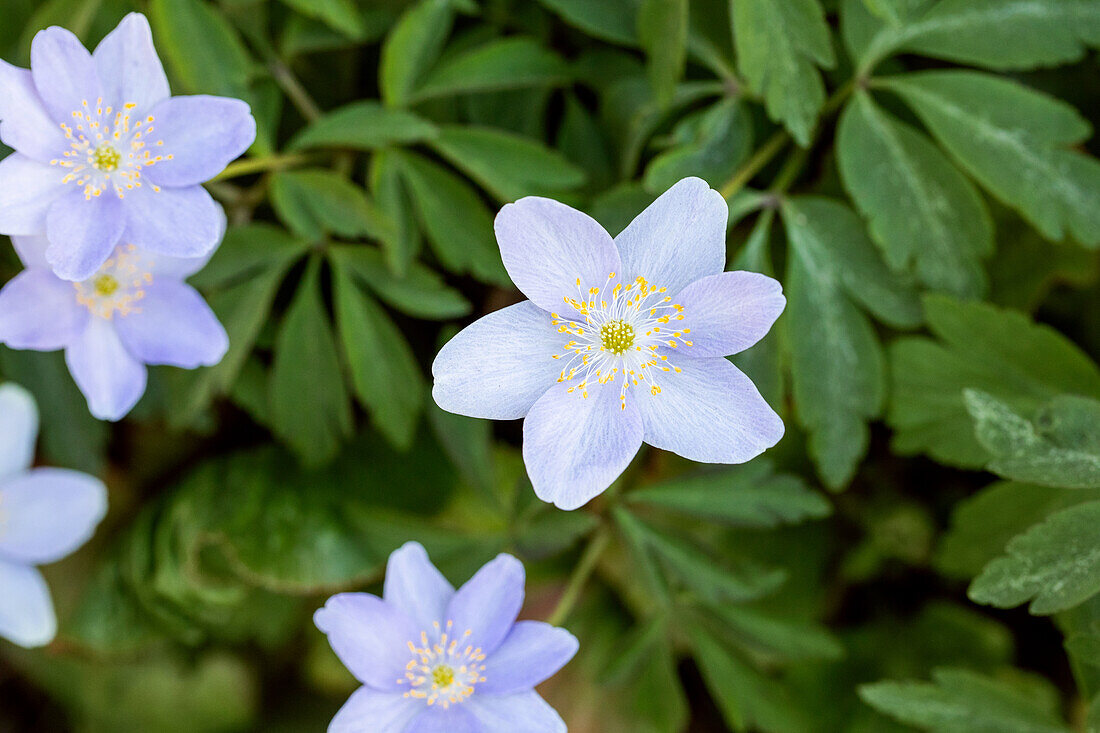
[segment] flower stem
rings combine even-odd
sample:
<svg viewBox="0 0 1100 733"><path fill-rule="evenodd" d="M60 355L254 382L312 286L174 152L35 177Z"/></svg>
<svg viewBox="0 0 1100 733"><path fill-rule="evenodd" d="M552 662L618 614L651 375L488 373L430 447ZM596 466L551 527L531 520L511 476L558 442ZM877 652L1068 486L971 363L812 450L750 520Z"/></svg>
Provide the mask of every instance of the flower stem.
<svg viewBox="0 0 1100 733"><path fill-rule="evenodd" d="M313 122L323 116L323 112L302 85L289 67L281 59L275 58L270 61L270 68L272 76L307 122Z"/></svg>
<svg viewBox="0 0 1100 733"><path fill-rule="evenodd" d="M728 182L719 189L720 194L728 200L736 194L780 152L790 140L790 136L786 131L781 129L774 133L733 176Z"/></svg>
<svg viewBox="0 0 1100 733"><path fill-rule="evenodd" d="M292 167L302 164L310 160L310 156L305 154L286 154L282 155L272 155L242 159L228 165L214 180L224 180L256 173Z"/></svg>
<svg viewBox="0 0 1100 733"><path fill-rule="evenodd" d="M611 541L611 534L609 528L605 525L599 528L591 537L578 564L573 570L565 590L557 606L548 618L547 622L554 626L560 626L568 619L580 597L587 582L594 570L600 557Z"/></svg>

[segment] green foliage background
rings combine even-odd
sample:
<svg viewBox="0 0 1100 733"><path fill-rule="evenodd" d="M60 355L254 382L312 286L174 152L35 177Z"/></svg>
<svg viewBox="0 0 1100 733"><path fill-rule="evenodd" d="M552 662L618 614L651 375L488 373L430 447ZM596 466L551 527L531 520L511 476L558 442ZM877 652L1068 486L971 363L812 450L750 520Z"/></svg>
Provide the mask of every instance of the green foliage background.
<svg viewBox="0 0 1100 733"><path fill-rule="evenodd" d="M60 23L93 45L130 9L147 12L175 91L244 97L260 123L255 147L209 188L226 207L232 225L214 261L194 279L225 323L233 346L219 367L191 372L154 369L148 394L131 417L115 427L92 421L58 354L0 352L0 375L32 389L43 412L41 459L106 477L112 511L89 548L46 571L63 618L60 639L40 653L0 644L0 731L321 731L354 684L310 622L310 613L334 590L377 589L386 555L406 539L419 539L456 582L502 549L519 554L530 570L528 616L564 621L581 639L581 654L543 690L576 733L754 730L777 732L933 730L1042 733L1100 730L1100 472L1100 289L1100 165L1089 151L1100 110L1100 0L3 0L0 54L25 67L34 31ZM439 344L471 319L516 300L493 241L492 216L502 203L534 193L586 209L614 233L683 175L703 176L731 201L730 265L778 275L790 304L770 336L737 359L788 423L787 438L765 457L742 467L701 467L657 451L644 452L608 494L581 511L565 514L534 499L518 453L519 429L445 414L430 401L430 362ZM0 280L18 271L14 252L4 247Z"/></svg>

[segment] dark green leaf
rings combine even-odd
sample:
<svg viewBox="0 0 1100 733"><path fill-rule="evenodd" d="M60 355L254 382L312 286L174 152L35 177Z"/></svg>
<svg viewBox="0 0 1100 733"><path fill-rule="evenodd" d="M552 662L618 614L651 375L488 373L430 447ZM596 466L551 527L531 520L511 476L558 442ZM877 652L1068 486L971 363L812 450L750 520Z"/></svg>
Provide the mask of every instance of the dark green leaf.
<svg viewBox="0 0 1100 733"><path fill-rule="evenodd" d="M291 171L279 171L272 176L271 197L272 204L280 218L300 236L313 240L320 240L327 231L347 238L370 237L383 241L391 240L395 235L394 226L383 213L374 206L363 189L335 172L325 169L307 169Z"/></svg>
<svg viewBox="0 0 1100 733"><path fill-rule="evenodd" d="M149 6L149 15L156 39L158 51L166 58L174 75L183 83L184 88L175 92L208 93L239 97L244 96L252 70L252 60L234 28L209 4L200 0L152 0Z"/></svg>
<svg viewBox="0 0 1100 733"><path fill-rule="evenodd" d="M637 17L638 37L647 57L647 72L658 102L662 107L672 103L676 88L684 73L687 57L689 6L688 0L642 0Z"/></svg>
<svg viewBox="0 0 1100 733"><path fill-rule="evenodd" d="M559 84L569 79L569 69L562 59L532 38L514 36L493 41L475 47L438 65L415 90L411 97L416 101L454 94Z"/></svg>
<svg viewBox="0 0 1100 733"><path fill-rule="evenodd" d="M439 275L430 269L418 263L412 263L405 277L397 277L389 270L380 251L371 247L359 245L337 245L329 249L329 256L339 261L340 266L356 277L390 306L416 318L443 320L468 315L472 309L470 303L456 290L447 286Z"/></svg>
<svg viewBox="0 0 1100 733"><path fill-rule="evenodd" d="M644 181L646 189L656 194L662 193L684 177L696 176L712 182L727 181L752 149L752 123L744 105L736 99L727 99L702 112L685 118L673 131L673 145L653 158L646 167Z"/></svg>
<svg viewBox="0 0 1100 733"><path fill-rule="evenodd" d="M369 151L382 147L422 142L436 135L438 131L434 124L408 111L384 107L371 99L355 102L328 113L323 117L310 124L294 137L289 147L293 149L320 147L338 147Z"/></svg>
<svg viewBox="0 0 1100 733"><path fill-rule="evenodd" d="M404 106L409 103L412 92L426 72L437 60L450 32L454 16L452 0L421 0L406 11L391 31L383 44L379 69L379 84L382 98L388 106Z"/></svg>
<svg viewBox="0 0 1100 733"><path fill-rule="evenodd" d="M322 20L332 28L354 39L362 38L365 32L363 20L353 0L281 0L286 4L306 16Z"/></svg>

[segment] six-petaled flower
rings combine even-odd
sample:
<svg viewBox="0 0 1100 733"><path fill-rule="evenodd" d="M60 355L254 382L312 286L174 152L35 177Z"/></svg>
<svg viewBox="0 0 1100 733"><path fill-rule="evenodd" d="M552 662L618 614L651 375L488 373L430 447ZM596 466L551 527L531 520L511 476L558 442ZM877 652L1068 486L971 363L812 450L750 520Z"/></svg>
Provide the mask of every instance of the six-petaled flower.
<svg viewBox="0 0 1100 733"><path fill-rule="evenodd" d="M50 243L45 258L59 277L77 282L89 279L115 252L120 242L139 242L155 254L194 258L208 254L220 240L220 208L201 185L249 147L255 138L255 123L248 105L240 100L208 96L170 96L167 79L153 45L149 25L143 14L129 14L90 54L71 32L55 26L42 31L32 41L30 71L0 61L0 140L16 151L0 163L0 233L11 235L45 235Z"/></svg>
<svg viewBox="0 0 1100 733"><path fill-rule="evenodd" d="M750 380L724 357L747 349L765 335L786 304L778 281L752 272L724 272L727 205L702 179L687 178L671 187L614 239L586 214L547 198L527 197L500 210L495 226L503 261L514 283L530 299L489 314L463 330L441 349L433 365L435 401L446 411L494 420L524 418L523 456L537 496L566 509L576 509L607 488L626 467L643 442L700 462L744 463L775 444L785 432L781 421Z"/></svg>
<svg viewBox="0 0 1100 733"><path fill-rule="evenodd" d="M34 402L26 391L12 384L0 385L0 636L22 646L33 647L48 644L55 636L57 623L49 591L37 566L54 562L72 553L89 539L107 511L106 489L100 481L83 473L55 468L31 468L38 427L38 416Z"/></svg>
<svg viewBox="0 0 1100 733"><path fill-rule="evenodd" d="M316 625L326 634L335 652L363 686L350 698L331 723L328 733L349 733L366 730L383 733L565 733L565 723L533 688L559 670L577 652L578 642L569 632L538 621L515 621L523 603L525 575L521 562L502 554L482 568L457 591L431 563L422 545L410 542L389 556L382 598L360 592L334 595L315 615Z"/></svg>

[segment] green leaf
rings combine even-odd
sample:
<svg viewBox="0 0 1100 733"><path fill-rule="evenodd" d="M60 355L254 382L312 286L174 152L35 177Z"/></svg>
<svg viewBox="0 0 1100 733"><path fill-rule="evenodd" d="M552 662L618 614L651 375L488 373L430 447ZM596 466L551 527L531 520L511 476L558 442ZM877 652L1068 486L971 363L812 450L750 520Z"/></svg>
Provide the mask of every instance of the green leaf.
<svg viewBox="0 0 1100 733"><path fill-rule="evenodd" d="M334 147L368 151L393 145L401 145L422 142L435 136L439 132L434 124L409 111L387 108L371 100L362 100L339 108L311 123L295 136L289 146L290 150L320 147Z"/></svg>
<svg viewBox="0 0 1100 733"><path fill-rule="evenodd" d="M504 268L493 230L492 217L477 192L462 179L430 160L411 153L402 153L398 158L402 175L407 184L422 227L444 267L456 273L470 273L484 281L510 287L510 281Z"/></svg>
<svg viewBox="0 0 1100 733"><path fill-rule="evenodd" d="M184 88L176 90L192 93L210 93L236 97L244 97L252 70L252 61L238 34L225 18L209 4L200 0L151 0L149 7L149 18L160 54L166 58L175 77L181 81Z"/></svg>
<svg viewBox="0 0 1100 733"><path fill-rule="evenodd" d="M633 45L637 43L637 21L641 0L602 0L596 3L589 0L539 0L540 3L561 16L566 22L595 37L615 43Z"/></svg>
<svg viewBox="0 0 1100 733"><path fill-rule="evenodd" d="M786 662L810 659L835 660L844 657L844 647L836 637L820 625L810 620L792 618L767 611L734 604L706 606L706 612L713 616L713 626L722 638L770 660Z"/></svg>
<svg viewBox="0 0 1100 733"><path fill-rule="evenodd" d="M877 16L886 20L895 26L900 25L906 20L914 16L916 11L926 6L930 0L862 0L867 9Z"/></svg>
<svg viewBox="0 0 1100 733"><path fill-rule="evenodd" d="M933 682L906 682L884 681L860 686L859 693L863 700L876 709L898 720L923 729L945 733L1068 733L1069 729L1061 720L1057 710L1058 701L1055 696L1040 695L1021 685L984 676L962 669L941 668L933 671Z"/></svg>
<svg viewBox="0 0 1100 733"><path fill-rule="evenodd" d="M406 11L388 35L382 47L379 69L379 85L382 98L387 106L405 107L410 101L412 92L426 72L437 60L450 32L454 17L453 0L421 0Z"/></svg>
<svg viewBox="0 0 1100 733"><path fill-rule="evenodd" d="M437 65L410 96L416 102L437 97L465 93L561 84L570 78L569 68L561 58L534 39L521 36L510 36L478 45Z"/></svg>
<svg viewBox="0 0 1100 733"><path fill-rule="evenodd" d="M752 121L744 104L736 99L725 99L705 110L686 117L677 125L672 134L674 145L654 157L645 168L644 183L647 190L656 194L662 193L684 177L695 176L714 182L728 180L752 150Z"/></svg>
<svg viewBox="0 0 1100 733"><path fill-rule="evenodd" d="M628 495L629 501L736 526L770 528L829 516L832 507L820 494L810 491L801 478L788 474L777 474L768 460L756 460L746 465L730 469L704 472L636 490Z"/></svg>
<svg viewBox="0 0 1100 733"><path fill-rule="evenodd" d="M419 263L413 262L407 274L402 277L395 276L386 265L383 254L375 248L359 245L338 245L328 248L329 255L341 267L375 292L378 297L392 307L416 318L443 320L463 317L471 312L472 306L458 291L447 286L438 274Z"/></svg>
<svg viewBox="0 0 1100 733"><path fill-rule="evenodd" d="M413 439L422 405L423 385L419 366L404 336L382 308L359 288L352 276L352 270L343 266L347 257L335 257L334 304L339 335L348 364L356 396L362 404L370 409L374 426L398 448L407 448Z"/></svg>
<svg viewBox="0 0 1100 733"><path fill-rule="evenodd" d="M468 126L447 126L442 128L440 136L429 142L436 150L501 201L512 201L528 195L550 195L577 188L585 182L584 172L557 152L532 139L491 128Z"/></svg>
<svg viewBox="0 0 1100 733"><path fill-rule="evenodd" d="M296 234L314 241L322 239L327 231L347 238L370 237L385 241L395 236L393 224L371 203L363 189L337 173L326 169L303 169L291 171L278 171L272 176L271 191L271 202L277 214Z"/></svg>
<svg viewBox="0 0 1100 733"><path fill-rule="evenodd" d="M379 150L371 157L369 173L370 187L377 204L394 224L393 236L382 241L387 262L396 275L404 275L409 269L411 263L421 248L421 236L410 196L402 178L400 162L395 151Z"/></svg>
<svg viewBox="0 0 1100 733"><path fill-rule="evenodd" d="M732 3L732 20L740 70L750 87L764 98L769 116L785 125L799 144L808 146L820 110L825 100L825 90L818 67L831 68L835 62L828 25L818 0L788 0L784 2L769 0L738 0Z"/></svg>
<svg viewBox="0 0 1100 733"><path fill-rule="evenodd" d="M926 322L938 341L925 338L901 338L891 345L892 391L887 419L894 432L893 450L904 455L922 452L945 464L973 468L985 466L990 454L978 443L963 398L963 389L979 389L1018 410L1030 411L1063 392L1100 399L1100 373L1094 363L1064 336L1047 326L1034 324L1022 314L979 303L961 301L942 295L927 295L924 300Z"/></svg>
<svg viewBox="0 0 1100 733"><path fill-rule="evenodd" d="M868 318L855 306L854 299L873 309L879 316L900 325L915 322L919 311L912 293L899 278L886 268L853 211L838 203L824 198L796 197L784 202L782 213L791 248L786 283L788 302L785 318L789 335L795 408L799 421L810 432L809 451L826 485L837 490L849 482L869 443L868 421L880 415L885 397L885 363L881 347Z"/></svg>
<svg viewBox="0 0 1100 733"><path fill-rule="evenodd" d="M353 0L281 0L287 5L308 17L319 19L335 30L353 39L361 39L365 33L365 26L362 18Z"/></svg>
<svg viewBox="0 0 1100 733"><path fill-rule="evenodd" d="M1032 614L1045 615L1069 609L1100 592L1100 501L1090 501L1055 513L1008 543L1005 556L993 560L971 584L968 594L973 601L1005 608L1015 606L1030 600L1029 610Z"/></svg>
<svg viewBox="0 0 1100 733"><path fill-rule="evenodd" d="M869 70L882 59L892 54L904 51L967 64L1002 70L1053 66L1077 61L1085 55L1086 46L1100 46L1100 7L1090 0L943 0L906 24L885 29L877 35L862 59L861 68ZM874 0L880 5L889 3L882 0Z"/></svg>
<svg viewBox="0 0 1100 733"><path fill-rule="evenodd" d="M269 395L273 428L278 436L292 448L306 465L320 465L335 457L342 442L352 434L353 421L349 396L344 381L336 346L322 297L320 278L321 260L314 258L311 262L279 330L276 340Z"/></svg>
<svg viewBox="0 0 1100 733"><path fill-rule="evenodd" d="M986 564L1003 553L1008 542L1040 520L1059 510L1087 501L1100 500L1100 491L1059 489L1011 481L999 481L956 504L952 512L950 529L942 536L936 557L936 567L946 575L968 579L978 575Z"/></svg>
<svg viewBox="0 0 1100 733"><path fill-rule="evenodd" d="M967 409L974 421L978 440L993 457L986 469L1006 478L1060 488L1100 488L1100 401L1069 395L1058 396L1042 406L1031 419L1025 418L991 395L977 390L965 390L964 395Z"/></svg>
<svg viewBox="0 0 1100 733"><path fill-rule="evenodd" d="M683 76L687 59L689 8L688 0L642 0L637 17L638 37L647 56L647 70L649 79L659 105L667 106L672 102L677 85Z"/></svg>
<svg viewBox="0 0 1100 733"><path fill-rule="evenodd" d="M910 74L881 81L884 87L897 93L909 104L932 133L965 170L1005 204L1016 209L1047 238L1056 242L1070 235L1089 247L1100 245L1100 161L1068 148L1087 139L1091 126L1068 104L1004 79L975 72L955 70Z"/></svg>
<svg viewBox="0 0 1100 733"><path fill-rule="evenodd" d="M993 226L988 210L975 188L923 134L883 113L867 93L860 91L846 108L839 123L837 144L838 163L846 189L869 222L871 235L893 270L904 270L914 266L919 279L931 288L959 295L978 295L986 290L986 279L981 260L993 252Z"/></svg>

